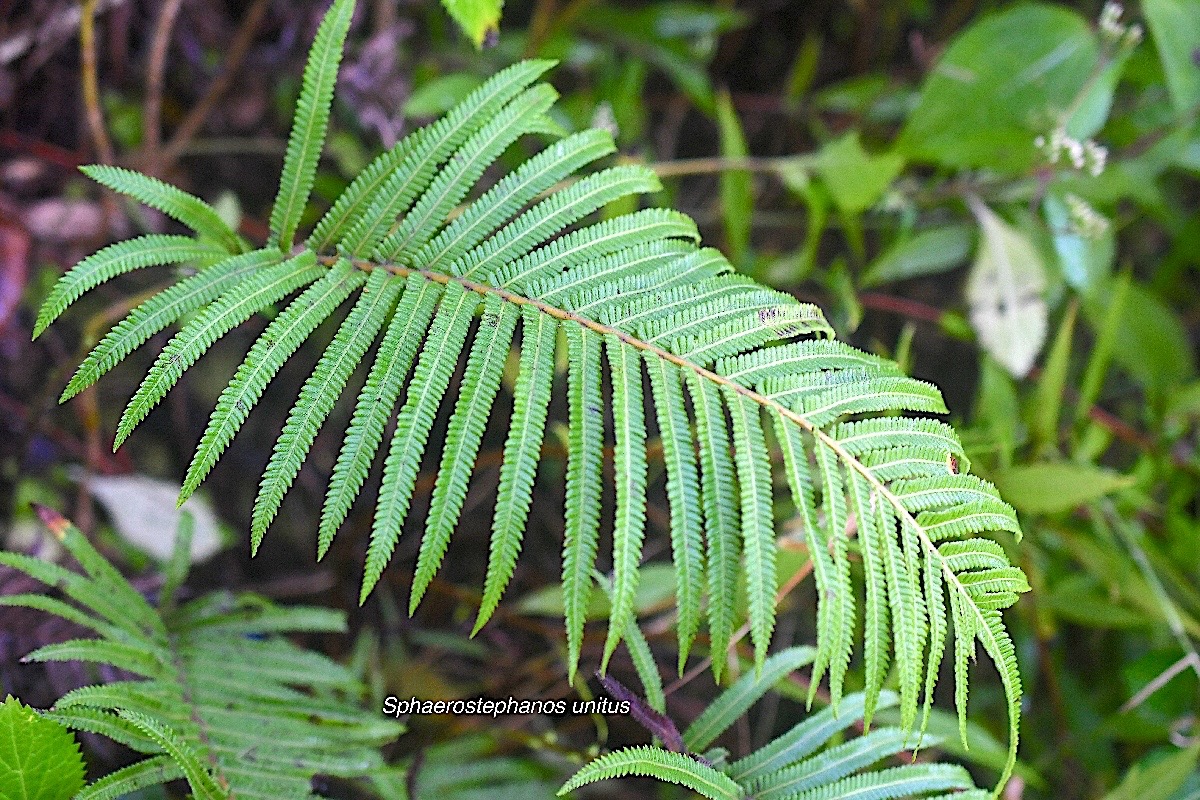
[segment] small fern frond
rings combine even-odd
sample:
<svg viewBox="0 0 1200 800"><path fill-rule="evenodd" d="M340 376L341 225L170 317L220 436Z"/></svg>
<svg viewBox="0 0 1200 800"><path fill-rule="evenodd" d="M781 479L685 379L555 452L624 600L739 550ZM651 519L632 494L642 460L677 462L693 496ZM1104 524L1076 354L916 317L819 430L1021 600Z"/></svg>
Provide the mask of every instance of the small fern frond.
<svg viewBox="0 0 1200 800"><path fill-rule="evenodd" d="M99 164L80 167L81 171L91 179L113 190L159 211L188 227L201 237L212 241L230 254L242 253L245 248L241 239L221 218L214 208L199 198L157 179L135 171L115 166Z"/></svg>
<svg viewBox="0 0 1200 800"><path fill-rule="evenodd" d="M0 553L0 561L62 590L73 603L60 605L75 611L65 617L109 618L116 605L122 625L99 631L102 638L49 645L26 656L30 660L83 660L122 668L137 678L78 688L59 699L48 716L69 727L107 736L148 757L88 786L77 797L101 800L185 778L195 796L223 800L232 796L311 798L310 781L317 772L360 776L384 765L377 749L400 733L400 726L360 709L342 693L355 684L350 671L318 653L301 649L279 634L345 630L344 617L322 609L279 609L262 598L215 593L174 608L154 608L104 559L75 527L53 511L39 506L38 512L64 547L84 569L84 574L9 553ZM186 564L190 543L190 527L177 534L175 562ZM13 604L40 607L24 599L43 595L9 597ZM42 605L42 610L57 614L61 609Z"/></svg>
<svg viewBox="0 0 1200 800"><path fill-rule="evenodd" d="M640 746L611 752L591 762L572 777L558 792L559 797L590 783L632 775L651 777L687 788L711 800L740 800L744 796L737 784L721 772L686 755L646 746Z"/></svg>
<svg viewBox="0 0 1200 800"><path fill-rule="evenodd" d="M517 380L513 391L514 405L508 435L504 447L483 594L472 633L477 633L491 616L514 570L532 498L533 485L540 457L554 372L554 354L557 337L557 321L525 305L522 309L522 333L521 356Z"/></svg>
<svg viewBox="0 0 1200 800"><path fill-rule="evenodd" d="M767 658L760 669L745 674L708 706L702 714L684 731L683 738L686 745L691 751L702 751L706 749L757 701L778 682L794 671L812 662L815 654L813 648L801 646L788 648Z"/></svg>
<svg viewBox="0 0 1200 800"><path fill-rule="evenodd" d="M33 334L35 339L72 303L87 291L117 276L144 267L179 263L222 256L225 252L215 245L184 236L152 234L110 245L78 263L57 282L39 311Z"/></svg>
<svg viewBox="0 0 1200 800"><path fill-rule="evenodd" d="M335 0L319 25L306 65L286 152L278 191L270 216L270 243L286 254L291 251L294 235L308 201L325 138L338 70L355 5L354 0Z"/></svg>
<svg viewBox="0 0 1200 800"><path fill-rule="evenodd" d="M694 753L711 745L768 691L795 670L811 662L816 651L804 647L788 649L767 659L760 674L749 672L719 695L685 731L681 742L671 745L672 752L656 747L629 748L602 756L580 770L563 788L562 792L597 781L628 775L645 775L692 788L706 796L749 798L757 800L884 800L919 797L928 800L981 800L989 795L975 789L968 773L961 766L946 764L904 763L900 766L876 767L887 759L900 758L908 748L908 732L899 728L881 728L847 740L842 732L861 723L870 699L862 692L843 697L840 714L830 707L815 713L757 750L729 764L723 748L699 756ZM899 697L888 691L878 697L879 708L895 705Z"/></svg>

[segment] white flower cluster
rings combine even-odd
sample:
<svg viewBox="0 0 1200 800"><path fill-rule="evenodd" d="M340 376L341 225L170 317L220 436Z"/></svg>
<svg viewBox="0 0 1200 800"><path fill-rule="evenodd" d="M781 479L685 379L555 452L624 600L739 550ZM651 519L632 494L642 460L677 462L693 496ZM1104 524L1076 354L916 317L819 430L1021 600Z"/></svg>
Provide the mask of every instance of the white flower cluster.
<svg viewBox="0 0 1200 800"><path fill-rule="evenodd" d="M1091 139L1080 141L1068 135L1063 125L1059 125L1051 133L1049 139L1043 136L1037 136L1034 142L1036 147L1043 151L1051 164L1058 164L1066 156L1072 167L1078 170L1085 170L1094 177L1102 173L1106 165L1108 149Z"/></svg>
<svg viewBox="0 0 1200 800"><path fill-rule="evenodd" d="M1069 222L1072 229L1085 239L1098 239L1108 230L1109 221L1084 200L1076 195L1069 193L1063 197L1068 208Z"/></svg>
<svg viewBox="0 0 1200 800"><path fill-rule="evenodd" d="M1101 36L1105 42L1111 46L1133 47L1143 39L1143 30L1140 24L1127 25L1121 22L1124 10L1121 3L1110 1L1103 8L1098 22Z"/></svg>

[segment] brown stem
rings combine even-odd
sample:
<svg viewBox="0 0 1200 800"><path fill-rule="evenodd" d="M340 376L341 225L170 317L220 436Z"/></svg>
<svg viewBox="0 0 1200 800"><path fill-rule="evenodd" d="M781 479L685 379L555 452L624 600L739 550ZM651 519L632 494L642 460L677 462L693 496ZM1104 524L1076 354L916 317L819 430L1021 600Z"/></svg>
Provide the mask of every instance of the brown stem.
<svg viewBox="0 0 1200 800"><path fill-rule="evenodd" d="M166 169L176 161L198 131L221 97L231 86L251 45L255 34L269 6L269 0L255 0L242 22L230 45L227 58L221 72L213 81L204 95L178 127L161 153L160 160L161 168Z"/></svg>
<svg viewBox="0 0 1200 800"><path fill-rule="evenodd" d="M147 85L143 111L143 142L152 174L157 171L157 158L161 140L161 115L167 53L169 48L171 35L182 4L182 0L164 0L154 32L147 71Z"/></svg>
<svg viewBox="0 0 1200 800"><path fill-rule="evenodd" d="M95 13L97 0L83 0L80 24L80 48L82 68L81 82L87 122L92 140L99 160L104 163L112 163L114 159L114 150L106 129L99 93L97 71L97 59L95 39Z"/></svg>

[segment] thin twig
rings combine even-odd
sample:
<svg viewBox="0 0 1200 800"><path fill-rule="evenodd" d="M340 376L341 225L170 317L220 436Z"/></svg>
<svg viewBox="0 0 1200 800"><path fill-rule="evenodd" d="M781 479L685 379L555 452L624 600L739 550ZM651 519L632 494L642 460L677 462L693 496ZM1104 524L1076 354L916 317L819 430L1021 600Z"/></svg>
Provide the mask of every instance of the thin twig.
<svg viewBox="0 0 1200 800"><path fill-rule="evenodd" d="M161 115L165 76L166 60L172 32L182 4L182 0L164 0L154 32L147 71L147 84L143 112L143 142L151 168L151 172L157 171L157 157L161 142Z"/></svg>
<svg viewBox="0 0 1200 800"><path fill-rule="evenodd" d="M80 22L80 46L82 69L81 83L87 122L93 143L100 161L111 164L114 159L114 150L106 129L99 95L95 38L95 15L97 0L84 0Z"/></svg>
<svg viewBox="0 0 1200 800"><path fill-rule="evenodd" d="M165 169L175 163L198 131L221 97L228 90L241 67L258 28L269 6L269 0L255 0L243 20L229 47L227 58L221 72L213 81L204 95L176 129L169 142L162 150L160 160L161 168Z"/></svg>

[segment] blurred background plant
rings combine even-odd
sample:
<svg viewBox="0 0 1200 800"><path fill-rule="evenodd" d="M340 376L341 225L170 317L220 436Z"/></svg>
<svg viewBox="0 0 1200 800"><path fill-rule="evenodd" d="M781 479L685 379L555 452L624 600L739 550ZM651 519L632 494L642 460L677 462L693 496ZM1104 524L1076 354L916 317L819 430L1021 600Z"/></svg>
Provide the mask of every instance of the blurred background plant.
<svg viewBox="0 0 1200 800"><path fill-rule="evenodd" d="M661 203L687 211L744 272L824 307L840 335L941 386L976 472L993 481L1020 512L1027 539L1013 553L1035 587L1009 615L1026 684L1021 772L1008 797L1173 800L1200 797L1200 654L1200 390L1195 353L1200 327L1200 0L1016 5L986 0L715 1L509 0L502 10L480 3L380 0L359 4L317 193L331 199L380 147L447 109L493 72L525 55L558 58L559 123L568 130L597 125L614 131L624 159L648 163L665 181ZM94 161L127 163L209 198L250 238L261 240L305 52L325 2L194 0L0 0L0 515L10 548L27 546L33 500L63 508L130 572L153 576L170 547L138 533L174 530L173 487L159 484L182 476L208 407L236 364L216 351L119 454L105 441L131 380L157 347L135 355L118 378L60 409L53 402L78 358L126 309L139 277L118 280L81 303L90 313L29 343L33 312L61 271L110 238L167 227L160 215L95 193L73 168ZM577 697L565 681L557 579L560 526L547 503L534 503L526 551L499 623L468 640L479 559L453 559L413 620L400 610L410 573L392 568L372 601L350 618L380 686L401 697ZM288 405L267 402L209 480L211 501L196 498L193 590L220 587L352 608L369 513L315 566L310 539L334 449L320 444L283 511L288 523L253 562L221 530L244 530L253 489L237 466L258 474ZM468 748L483 772L497 775L563 779L596 748L645 743L647 733L625 717L414 719L404 740L408 787L427 785L446 747ZM36 705L83 679L13 665L15 656L66 633L7 614L0 623L1 686ZM984 670L975 688L970 765L984 785L1002 760L1003 696ZM670 567L648 565L637 608L652 652L665 673L673 665ZM802 587L783 598L777 642L812 640L805 557L784 542L779 585ZM770 698L731 729L730 749L744 753L793 721L804 687ZM693 720L717 690L691 673L666 688L672 717ZM467 506L494 490L501 438L490 432ZM303 381L302 357L280 375L281 398ZM0 573L0 593L25 591L18 577ZM650 524L664 530L665 501L649 507ZM563 469L551 435L543 469ZM613 670L639 686L628 660ZM414 537L396 562L412 563Z"/></svg>

